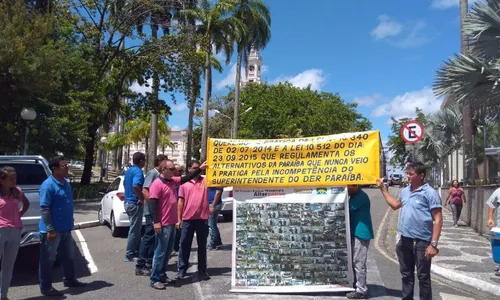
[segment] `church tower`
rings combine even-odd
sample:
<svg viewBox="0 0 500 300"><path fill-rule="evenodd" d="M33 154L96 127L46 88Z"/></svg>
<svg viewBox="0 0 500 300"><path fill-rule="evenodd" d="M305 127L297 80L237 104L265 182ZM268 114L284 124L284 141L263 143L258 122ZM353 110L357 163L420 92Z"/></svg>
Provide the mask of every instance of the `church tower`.
<svg viewBox="0 0 500 300"><path fill-rule="evenodd" d="M262 83L261 74L262 58L259 53L260 52L256 49L252 48L250 52L248 57L248 61L246 69L246 80L242 82L242 86L244 86L248 83Z"/></svg>

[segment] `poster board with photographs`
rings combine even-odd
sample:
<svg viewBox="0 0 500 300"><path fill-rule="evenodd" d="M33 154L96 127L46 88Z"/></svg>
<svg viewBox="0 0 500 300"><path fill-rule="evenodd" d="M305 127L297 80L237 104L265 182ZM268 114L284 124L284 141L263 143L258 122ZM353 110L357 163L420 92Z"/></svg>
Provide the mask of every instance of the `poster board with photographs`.
<svg viewBox="0 0 500 300"><path fill-rule="evenodd" d="M343 187L315 188L249 189L234 188L232 272L232 292L269 293L338 292L352 291L353 282L352 259L347 196L347 190Z"/></svg>

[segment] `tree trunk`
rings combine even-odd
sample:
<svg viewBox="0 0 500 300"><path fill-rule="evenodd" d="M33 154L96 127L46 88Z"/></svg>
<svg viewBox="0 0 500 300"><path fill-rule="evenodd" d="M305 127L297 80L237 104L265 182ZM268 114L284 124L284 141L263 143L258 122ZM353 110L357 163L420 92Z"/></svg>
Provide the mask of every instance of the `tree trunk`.
<svg viewBox="0 0 500 300"><path fill-rule="evenodd" d="M241 68L243 55L243 51L242 49L238 49L237 61L236 70L235 89L234 94L234 113L232 131L231 137L233 138L237 138L238 124L239 112L240 104L239 106L240 100L240 94L241 72Z"/></svg>
<svg viewBox="0 0 500 300"><path fill-rule="evenodd" d="M146 169L149 170L148 165L151 159L150 160L149 151L149 147L150 149L149 142L149 138L146 137L145 140L145 153L146 151L145 156L146 161L145 163ZM153 159L152 159L153 161L155 160Z"/></svg>
<svg viewBox="0 0 500 300"><path fill-rule="evenodd" d="M92 130L94 129L90 127L87 133L88 138L86 142L85 143L85 151L84 168L82 176L80 183L82 185L88 185L91 183L92 175L92 171L94 155L94 150L96 135L96 130Z"/></svg>
<svg viewBox="0 0 500 300"><path fill-rule="evenodd" d="M201 161L206 161L208 134L208 124L209 126L208 117L209 103L211 87L211 70L210 53L211 47L208 47L206 52L205 71L205 91L204 95L203 118L202 129L201 152Z"/></svg>
<svg viewBox="0 0 500 300"><path fill-rule="evenodd" d="M192 160L193 154L193 135L194 119L194 115L196 104L198 92L200 75L197 68L192 70L192 83L191 88L189 94L189 111L188 118L187 139L186 164Z"/></svg>
<svg viewBox="0 0 500 300"><path fill-rule="evenodd" d="M118 170L118 148L116 148L111 151L111 153L112 169L116 171ZM118 112L116 112L114 128L114 133L117 137L119 134L119 129L120 123L119 116Z"/></svg>
<svg viewBox="0 0 500 300"><path fill-rule="evenodd" d="M118 170L121 170L123 166L123 146L121 147L119 147L117 151L117 166ZM124 136L124 118L121 116L119 116L119 134L122 136Z"/></svg>
<svg viewBox="0 0 500 300"><path fill-rule="evenodd" d="M149 150L145 152L147 152L147 160L146 169L149 170L154 167L154 159L157 155L158 137L158 117L157 106L159 99L159 94L160 82L158 74L155 70L153 73L152 96L152 101L154 102L153 111L151 114L151 127L150 136L149 143L150 141ZM154 26L152 29L152 39L155 40L157 39L158 27Z"/></svg>
<svg viewBox="0 0 500 300"><path fill-rule="evenodd" d="M463 121L462 119L464 146L464 150L467 149L466 153L463 155L467 155L471 152L469 150L472 144L473 132L474 134L473 108L469 102L468 104L468 99L464 99L464 102L462 106L462 113ZM460 0L460 18L461 54L467 54L469 49L469 37L463 33L464 23L468 13L468 0ZM464 174L464 178L468 178L473 171L470 165L466 169L464 165L464 170L467 174Z"/></svg>

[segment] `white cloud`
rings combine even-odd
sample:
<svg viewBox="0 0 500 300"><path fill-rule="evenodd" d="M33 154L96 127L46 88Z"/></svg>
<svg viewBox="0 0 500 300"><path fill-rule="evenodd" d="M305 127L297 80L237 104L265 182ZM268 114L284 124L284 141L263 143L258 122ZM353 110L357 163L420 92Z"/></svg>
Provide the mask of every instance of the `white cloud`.
<svg viewBox="0 0 500 300"><path fill-rule="evenodd" d="M459 6L459 1L461 0L432 0L431 7L437 9L448 9L457 6ZM473 4L479 0L469 0L468 3L470 7Z"/></svg>
<svg viewBox="0 0 500 300"><path fill-rule="evenodd" d="M147 82L148 86L144 85L140 85L136 80L130 87L130 89L134 92L141 94L146 95L146 93L151 93L152 91L152 79L147 80ZM146 85L146 82L145 83Z"/></svg>
<svg viewBox="0 0 500 300"><path fill-rule="evenodd" d="M372 30L371 34L374 39L378 40L385 39L385 38L398 36L403 30L403 25L394 19L386 15L382 15L378 17L380 23Z"/></svg>
<svg viewBox="0 0 500 300"><path fill-rule="evenodd" d="M379 94L375 94L371 96L369 96L355 97L353 101L354 102L358 104L358 106L370 106L374 104L379 100L381 99L381 95Z"/></svg>
<svg viewBox="0 0 500 300"><path fill-rule="evenodd" d="M395 19L387 15L383 15L379 16L379 24L371 32L372 37L376 40L385 40L396 47L405 48L417 47L425 44L430 41L430 31L427 25L424 21L419 21L411 23L408 23L404 25Z"/></svg>
<svg viewBox="0 0 500 300"><path fill-rule="evenodd" d="M183 103L179 103L171 105L171 110L175 112L181 112L187 109L187 105L186 102L181 102Z"/></svg>
<svg viewBox="0 0 500 300"><path fill-rule="evenodd" d="M173 131L179 131L183 129L179 126L177 125L175 125L170 128L172 132Z"/></svg>
<svg viewBox="0 0 500 300"><path fill-rule="evenodd" d="M227 86L234 86L235 81L236 77L236 64L232 64L230 68L229 72L226 77L216 83L216 90L220 90L226 87ZM242 78L243 78L245 73L243 67L241 70Z"/></svg>
<svg viewBox="0 0 500 300"><path fill-rule="evenodd" d="M411 28L406 37L401 40L397 41L397 46L401 48L408 48L421 46L429 42L431 37L426 33L427 25L424 21L417 21Z"/></svg>
<svg viewBox="0 0 500 300"><path fill-rule="evenodd" d="M282 76L274 80L274 83L284 82L288 82L295 86L300 88L304 88L310 85L312 90L320 90L322 86L326 81L326 75L323 70L319 69L310 69L300 73L295 76Z"/></svg>
<svg viewBox="0 0 500 300"><path fill-rule="evenodd" d="M386 116L398 119L406 117L411 117L415 116L415 109L417 108L421 109L426 114L435 112L439 110L443 99L441 98L437 99L434 95L432 89L428 87L424 87L423 89L415 91L408 92L402 95L399 95L393 98L389 103L385 103L375 108L370 114L374 117L381 117ZM389 118L387 124L392 124Z"/></svg>
<svg viewBox="0 0 500 300"><path fill-rule="evenodd" d="M261 74L265 73L269 71L269 66L265 65L262 65L261 68Z"/></svg>

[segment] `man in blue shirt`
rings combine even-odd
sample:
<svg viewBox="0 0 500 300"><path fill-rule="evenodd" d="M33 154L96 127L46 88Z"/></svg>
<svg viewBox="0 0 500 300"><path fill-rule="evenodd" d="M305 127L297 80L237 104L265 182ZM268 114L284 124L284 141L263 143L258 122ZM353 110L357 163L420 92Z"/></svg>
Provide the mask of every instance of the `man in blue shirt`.
<svg viewBox="0 0 500 300"><path fill-rule="evenodd" d="M58 253L63 269L63 275L64 286L69 287L82 287L87 285L78 281L75 277L73 239L71 233L74 224L73 215L73 195L71 187L65 178L68 176L68 161L62 156L57 156L50 159L49 166L53 174L43 182L39 189L40 196L41 218L39 224L39 229L41 236L41 240L39 264L39 282L41 294L48 296L62 296L63 294L52 286L52 272L54 263Z"/></svg>
<svg viewBox="0 0 500 300"><path fill-rule="evenodd" d="M370 200L367 194L356 185L349 185L347 188L349 196L349 210L350 222L351 240L353 264L356 282L356 291L346 294L347 299L363 299L367 298L368 289L366 282L366 264L369 246L370 242L374 237L370 208Z"/></svg>
<svg viewBox="0 0 500 300"><path fill-rule="evenodd" d="M387 188L384 184L382 179L378 180L377 185L380 189L388 205L394 210L401 208L398 230L401 237L396 246L396 250L400 266L400 270L402 277L402 299L407 300L414 299L414 272L416 266L419 282L420 300L432 300L431 275L430 276L431 265L431 258L438 254L438 242L442 227L442 208L440 196L431 186L424 182L426 171L425 166L420 162L413 162L407 167L406 171L410 185L402 190L397 199L390 195Z"/></svg>
<svg viewBox="0 0 500 300"><path fill-rule="evenodd" d="M208 188L208 196L210 216L208 221L210 233L210 241L208 247L209 250L215 250L222 246L222 243L219 228L218 230L217 220L222 208L222 202L221 198L223 190L223 188Z"/></svg>
<svg viewBox="0 0 500 300"><path fill-rule="evenodd" d="M144 209L144 197L142 192L144 181L144 174L142 169L145 165L145 154L140 152L133 153L133 165L126 172L124 177L125 199L125 210L129 218L129 229L125 259L126 262L134 262L139 255L139 249L141 238L142 221Z"/></svg>

